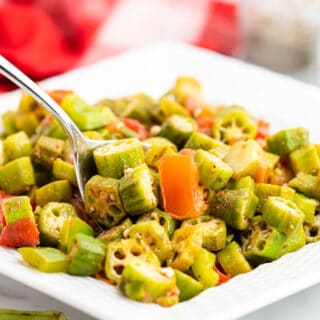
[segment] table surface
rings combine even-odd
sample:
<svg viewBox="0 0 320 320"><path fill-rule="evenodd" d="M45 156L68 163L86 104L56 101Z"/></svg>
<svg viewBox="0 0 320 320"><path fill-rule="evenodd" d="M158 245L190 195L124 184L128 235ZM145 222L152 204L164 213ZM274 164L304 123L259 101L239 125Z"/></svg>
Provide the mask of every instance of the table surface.
<svg viewBox="0 0 320 320"><path fill-rule="evenodd" d="M0 308L6 308L32 310L56 310L63 311L70 320L97 320L89 316L52 298L27 287L13 280L4 277L0 275ZM298 320L302 319L307 320L313 320L318 318L319 308L320 288L320 284L292 296L286 298L269 306L263 308L247 316L241 318L241 320L262 320L267 319L278 320ZM288 75L309 83L320 86L320 54L319 59L312 65L302 70L290 73Z"/></svg>

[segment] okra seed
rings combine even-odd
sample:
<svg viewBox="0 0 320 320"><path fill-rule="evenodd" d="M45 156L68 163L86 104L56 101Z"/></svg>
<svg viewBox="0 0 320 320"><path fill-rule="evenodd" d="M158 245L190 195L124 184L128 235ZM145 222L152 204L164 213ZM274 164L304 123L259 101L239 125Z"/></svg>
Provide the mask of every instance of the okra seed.
<svg viewBox="0 0 320 320"><path fill-rule="evenodd" d="M113 266L115 267L113 268L115 272L119 275L121 275L123 271L124 267L123 265L115 265L117 266Z"/></svg>

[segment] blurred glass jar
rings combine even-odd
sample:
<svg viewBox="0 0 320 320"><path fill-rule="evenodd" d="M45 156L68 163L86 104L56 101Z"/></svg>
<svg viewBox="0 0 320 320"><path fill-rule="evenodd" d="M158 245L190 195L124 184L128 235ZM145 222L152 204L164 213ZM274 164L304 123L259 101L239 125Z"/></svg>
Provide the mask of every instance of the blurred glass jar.
<svg viewBox="0 0 320 320"><path fill-rule="evenodd" d="M319 35L320 17L320 0L268 0L264 1L256 0L241 0L241 17L244 34L244 41L243 54L245 59L253 63L281 72L287 72L299 69L307 66L313 62L316 56Z"/></svg>

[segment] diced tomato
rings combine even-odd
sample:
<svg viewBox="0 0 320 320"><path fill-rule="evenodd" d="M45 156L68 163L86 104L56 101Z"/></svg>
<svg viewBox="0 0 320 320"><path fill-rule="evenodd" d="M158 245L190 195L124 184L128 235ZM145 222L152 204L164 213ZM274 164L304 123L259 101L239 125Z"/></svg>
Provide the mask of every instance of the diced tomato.
<svg viewBox="0 0 320 320"><path fill-rule="evenodd" d="M36 224L30 217L26 217L4 227L0 236L0 245L3 246L16 248L19 247L28 246L35 247L39 240L39 233Z"/></svg>
<svg viewBox="0 0 320 320"><path fill-rule="evenodd" d="M228 274L223 273L218 267L214 266L214 271L218 273L219 277L219 280L218 285L222 284L230 280L231 276Z"/></svg>
<svg viewBox="0 0 320 320"><path fill-rule="evenodd" d="M254 177L255 182L258 183L266 183L268 181L268 177L269 177L272 171L272 168L260 167L257 171Z"/></svg>
<svg viewBox="0 0 320 320"><path fill-rule="evenodd" d="M142 123L135 119L125 118L126 119L122 119L125 125L125 126L139 134L141 140L145 140L148 136L148 132L145 127Z"/></svg>
<svg viewBox="0 0 320 320"><path fill-rule="evenodd" d="M269 136L270 132L269 133L270 126L268 122L263 120L258 120L258 128L256 136L256 139L265 139Z"/></svg>
<svg viewBox="0 0 320 320"><path fill-rule="evenodd" d="M211 108L207 107L202 107L204 108L198 109L200 111L195 113L195 118L197 122L199 131L208 135L211 135L212 127L215 121L216 114L215 113Z"/></svg>
<svg viewBox="0 0 320 320"><path fill-rule="evenodd" d="M73 93L73 91L69 90L64 90L60 89L62 90L53 90L48 92L48 93L52 99L60 105L64 97L68 94Z"/></svg>
<svg viewBox="0 0 320 320"><path fill-rule="evenodd" d="M188 96L184 102L184 107L188 110L191 115L193 115L195 111L196 110L201 107L201 104L198 99L192 96Z"/></svg>

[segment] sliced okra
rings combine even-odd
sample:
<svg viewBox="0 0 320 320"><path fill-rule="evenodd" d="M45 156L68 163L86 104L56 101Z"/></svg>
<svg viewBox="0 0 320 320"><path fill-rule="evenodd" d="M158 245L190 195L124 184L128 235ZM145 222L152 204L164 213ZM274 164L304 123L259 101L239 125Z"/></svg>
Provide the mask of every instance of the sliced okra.
<svg viewBox="0 0 320 320"><path fill-rule="evenodd" d="M267 223L263 220L261 216L256 216L253 220L248 229L242 233L242 248L244 256L254 265L256 265L277 259L278 257L279 251L287 241L287 237L282 233L275 229L267 225Z"/></svg>
<svg viewBox="0 0 320 320"><path fill-rule="evenodd" d="M74 165L60 159L57 159L53 161L52 166L52 173L54 178L58 180L68 180L73 186L77 186L77 181L76 176L75 169Z"/></svg>
<svg viewBox="0 0 320 320"><path fill-rule="evenodd" d="M290 153L290 161L292 168L293 169L295 173L302 172L309 174L316 174L319 172L320 168L320 158L317 151L316 147L313 145L307 145L299 148Z"/></svg>
<svg viewBox="0 0 320 320"><path fill-rule="evenodd" d="M285 129L280 131L274 134L267 138L267 143L269 151L273 153L277 154L281 156L285 155L304 145L308 145L309 135L307 130L301 127L297 127L299 128Z"/></svg>
<svg viewBox="0 0 320 320"><path fill-rule="evenodd" d="M303 226L306 239L307 244L308 243L311 243L316 242L320 240L320 215L318 214L316 214L312 223L307 223Z"/></svg>
<svg viewBox="0 0 320 320"><path fill-rule="evenodd" d="M264 151L263 152L262 160L264 168L268 168L272 169L275 168L275 167L278 163L280 159L280 156L273 153L268 152Z"/></svg>
<svg viewBox="0 0 320 320"><path fill-rule="evenodd" d="M29 217L33 220L34 220L34 216L32 208L30 202L30 198L26 196L15 196L17 197L12 197L4 199L2 201L0 208L3 216L7 225L11 224L19 220Z"/></svg>
<svg viewBox="0 0 320 320"><path fill-rule="evenodd" d="M164 228L156 221L143 221L133 225L129 230L128 235L130 238L134 238L141 239L146 243L157 256L162 264L163 263L172 256L172 250L171 243L167 234Z"/></svg>
<svg viewBox="0 0 320 320"><path fill-rule="evenodd" d="M112 178L118 179L122 177L126 168L133 168L143 163L144 161L144 155L141 143L136 139L124 139L99 148L95 149L93 153L95 162L98 170L99 175Z"/></svg>
<svg viewBox="0 0 320 320"><path fill-rule="evenodd" d="M304 214L297 206L294 202L280 197L269 197L265 203L262 212L262 216L265 221L272 227L283 233L288 236L292 235L294 233L302 226L304 219Z"/></svg>
<svg viewBox="0 0 320 320"><path fill-rule="evenodd" d="M259 168L261 167L261 163L263 155L263 151L258 143L254 140L249 140L247 141L240 141L232 145L231 149L224 158L224 161L232 168L234 172L233 177L236 180L246 176L254 176Z"/></svg>
<svg viewBox="0 0 320 320"><path fill-rule="evenodd" d="M4 131L6 135L10 135L13 134L18 131L18 130L15 123L15 112L10 110L2 114L2 124Z"/></svg>
<svg viewBox="0 0 320 320"><path fill-rule="evenodd" d="M229 180L233 176L233 171L231 167L218 158L206 151L202 150L197 150L195 157L195 162L199 165L200 183L205 187L216 191L220 190L226 186Z"/></svg>
<svg viewBox="0 0 320 320"><path fill-rule="evenodd" d="M31 152L31 143L29 138L26 134L25 132L21 131L7 137L3 142L3 151L7 162L18 158L26 156L30 156Z"/></svg>
<svg viewBox="0 0 320 320"><path fill-rule="evenodd" d="M36 143L33 149L32 154L32 159L35 164L45 169L51 169L52 167L53 161L59 157L62 159L65 145L65 141L58 139L48 137L44 136L41 136Z"/></svg>
<svg viewBox="0 0 320 320"><path fill-rule="evenodd" d="M177 78L175 85L173 89L173 93L177 101L182 104L185 104L188 99L191 98L197 101L198 103L202 101L202 89L201 85L196 79L192 77L188 77L184 76L185 77L181 77Z"/></svg>
<svg viewBox="0 0 320 320"><path fill-rule="evenodd" d="M122 292L131 299L148 303L152 302L157 303L163 306L170 306L178 303L179 291L176 284L176 279L174 270L171 268L161 268L148 263L138 258L132 258L126 265L122 273L119 285Z"/></svg>
<svg viewBox="0 0 320 320"><path fill-rule="evenodd" d="M295 189L299 192L303 194L308 197L320 200L320 176L315 176L301 172L299 172L296 177L289 181L289 186Z"/></svg>
<svg viewBox="0 0 320 320"><path fill-rule="evenodd" d="M264 183L257 183L255 187L255 193L259 200L258 207L257 205L257 210L258 212L262 212L263 207L269 196L277 196L293 201L295 200L295 196L296 194L295 190L289 187L270 184Z"/></svg>
<svg viewBox="0 0 320 320"><path fill-rule="evenodd" d="M177 115L173 115L168 118L163 124L161 129L158 135L166 138L171 141L179 148L183 147L186 142L192 134L197 128L196 122L191 118Z"/></svg>
<svg viewBox="0 0 320 320"><path fill-rule="evenodd" d="M93 275L99 272L102 266L105 256L105 249L99 241L93 237L85 234L76 234L69 246L68 251L69 264L67 270L69 274L81 276L88 276Z"/></svg>
<svg viewBox="0 0 320 320"><path fill-rule="evenodd" d="M211 211L212 215L224 220L225 220L226 224L236 229L240 230L244 230L248 227L250 219L254 216L258 202L258 199L254 193L250 189L244 188L245 189L229 190L222 190L217 193L213 200L211 207Z"/></svg>
<svg viewBox="0 0 320 320"><path fill-rule="evenodd" d="M106 251L105 270L105 274L107 278L114 281L118 283L120 279L122 273L126 265L130 262L133 257L136 257L147 262L156 266L160 266L159 260L152 250L141 240L130 238L132 239L124 239L113 241L107 245Z"/></svg>
<svg viewBox="0 0 320 320"><path fill-rule="evenodd" d="M39 121L37 117L34 113L30 112L26 112L16 111L14 115L15 126L17 129L17 131L24 131L29 137L33 135L36 131L37 128L39 124Z"/></svg>
<svg viewBox="0 0 320 320"><path fill-rule="evenodd" d="M172 218L169 214L157 208L155 208L151 211L143 215L138 218L137 222L148 221L157 221L165 230L170 238L171 238L175 230L176 230L177 224L176 220Z"/></svg>
<svg viewBox="0 0 320 320"><path fill-rule="evenodd" d="M65 220L70 216L76 217L77 213L75 209L72 205L68 203L56 202L49 202L40 210L38 222L38 226L40 234L40 241L41 245L49 246L58 247L62 227Z"/></svg>
<svg viewBox="0 0 320 320"><path fill-rule="evenodd" d="M50 202L67 202L71 200L72 196L72 188L68 180L58 180L53 182L52 182L45 185L41 187L35 191L35 196L36 204L40 206L42 206Z"/></svg>
<svg viewBox="0 0 320 320"><path fill-rule="evenodd" d="M120 180L119 188L120 194L123 204L125 211L132 215L139 215L147 212L151 210L157 206L158 201L153 191L152 177L148 168L146 164L142 164L139 166L134 168L130 168L126 169L125 174Z"/></svg>
<svg viewBox="0 0 320 320"><path fill-rule="evenodd" d="M203 133L196 131L192 133L192 134L187 141L184 147L184 148L195 149L193 150L201 149L206 151L220 147L224 147L228 148L229 147L218 140L214 139Z"/></svg>
<svg viewBox="0 0 320 320"><path fill-rule="evenodd" d="M35 183L35 179L34 170L31 161L30 157L22 157L11 161L0 168L0 188L10 194L18 194L25 193L31 190Z"/></svg>
<svg viewBox="0 0 320 320"><path fill-rule="evenodd" d="M103 138L100 134L99 132L92 130L87 130L89 131L84 131L83 134L90 139L95 140L103 140Z"/></svg>
<svg viewBox="0 0 320 320"><path fill-rule="evenodd" d="M94 235L94 231L91 226L79 218L77 217L72 216L68 216L63 222L60 233L59 244L59 249L65 252L67 251L69 246L73 239L77 234L84 234L93 237Z"/></svg>
<svg viewBox="0 0 320 320"><path fill-rule="evenodd" d="M198 281L189 275L177 269L174 270L176 277L176 283L179 290L179 302L182 302L188 300L197 295L204 289L203 285Z"/></svg>
<svg viewBox="0 0 320 320"><path fill-rule="evenodd" d="M305 233L304 228L302 225L295 233L287 237L287 239L283 245L278 252L278 258L288 253L293 252L305 246L306 242L306 237Z"/></svg>
<svg viewBox="0 0 320 320"><path fill-rule="evenodd" d="M67 255L57 249L49 247L39 247L35 248L27 247L23 247L18 250L25 262L42 272L53 273L61 272L65 272L69 263Z"/></svg>
<svg viewBox="0 0 320 320"><path fill-rule="evenodd" d="M106 178L96 175L91 178L85 185L85 192L84 199L85 207L87 214L93 217L98 223L110 228L118 224L119 221L126 215L119 192L119 180L111 178Z"/></svg>
<svg viewBox="0 0 320 320"><path fill-rule="evenodd" d="M104 126L110 124L116 120L116 118L112 111L108 107L100 106L91 106L78 96L72 93L66 95L62 101L61 106L64 110L82 131L89 130L93 130Z"/></svg>
<svg viewBox="0 0 320 320"><path fill-rule="evenodd" d="M240 178L239 180L235 181L234 188L235 189L241 189L245 188L251 190L249 191L255 192L255 183L252 177L248 176L246 177Z"/></svg>
<svg viewBox="0 0 320 320"><path fill-rule="evenodd" d="M249 263L246 259L242 252L240 247L237 242L233 241L230 243L222 250L217 254L218 261L221 266L226 273L232 276L236 276L236 275L248 272L250 272L252 269Z"/></svg>
<svg viewBox="0 0 320 320"><path fill-rule="evenodd" d="M315 215L316 209L319 205L319 201L314 199L309 198L301 194L297 193L296 194L294 200L294 201L298 207L304 214L305 215L304 222L312 224Z"/></svg>

